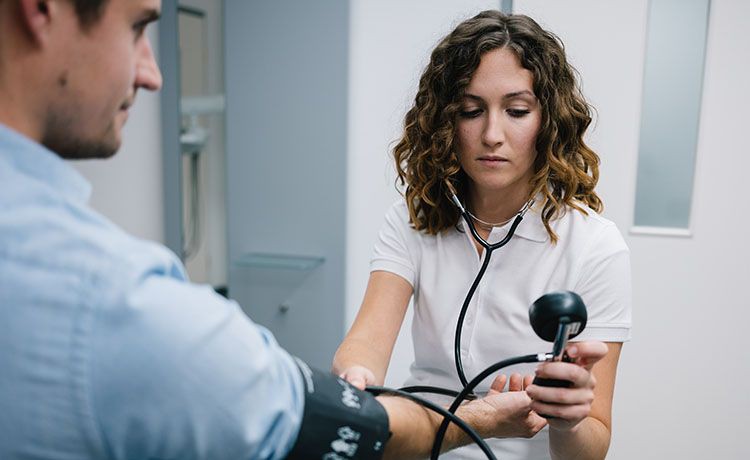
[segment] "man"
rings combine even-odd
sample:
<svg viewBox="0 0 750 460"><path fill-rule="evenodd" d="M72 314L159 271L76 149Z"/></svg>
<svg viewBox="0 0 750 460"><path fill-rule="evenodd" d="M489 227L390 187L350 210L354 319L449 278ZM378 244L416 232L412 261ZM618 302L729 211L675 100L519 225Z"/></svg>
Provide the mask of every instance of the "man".
<svg viewBox="0 0 750 460"><path fill-rule="evenodd" d="M120 146L121 132L138 89L157 90L162 82L144 27L159 17L160 0L0 0L0 355L0 458L49 459L72 458L381 458L409 458L426 455L441 418L402 398L368 396L331 375L314 371L286 354L267 331L247 320L237 305L186 281L184 269L174 255L162 247L129 236L85 205L91 188L63 159L104 158L113 155ZM530 400L524 392L493 393L464 405L458 413L483 436L532 436L545 424L528 408ZM593 363L606 352L602 344L579 344L580 354ZM453 425L444 444L451 448L469 441ZM587 378L587 368L570 366L581 371L564 377Z"/></svg>

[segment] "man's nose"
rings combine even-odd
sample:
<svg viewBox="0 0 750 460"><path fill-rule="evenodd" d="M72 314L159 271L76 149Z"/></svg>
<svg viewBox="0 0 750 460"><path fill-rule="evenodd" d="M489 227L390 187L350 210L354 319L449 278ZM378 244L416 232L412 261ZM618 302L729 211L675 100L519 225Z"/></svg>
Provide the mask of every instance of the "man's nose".
<svg viewBox="0 0 750 460"><path fill-rule="evenodd" d="M160 89L163 81L161 73L155 59L150 41L147 36L145 36L139 54L137 63L135 84L136 88L144 88L151 91L156 91Z"/></svg>

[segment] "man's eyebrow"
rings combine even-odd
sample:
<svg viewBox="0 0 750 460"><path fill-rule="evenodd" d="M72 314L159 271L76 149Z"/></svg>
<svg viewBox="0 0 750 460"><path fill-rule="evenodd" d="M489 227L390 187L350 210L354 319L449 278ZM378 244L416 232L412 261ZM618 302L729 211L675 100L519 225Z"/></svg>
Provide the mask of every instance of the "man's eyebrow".
<svg viewBox="0 0 750 460"><path fill-rule="evenodd" d="M139 23L146 24L159 20L161 13L159 9L154 8L146 11L142 14Z"/></svg>

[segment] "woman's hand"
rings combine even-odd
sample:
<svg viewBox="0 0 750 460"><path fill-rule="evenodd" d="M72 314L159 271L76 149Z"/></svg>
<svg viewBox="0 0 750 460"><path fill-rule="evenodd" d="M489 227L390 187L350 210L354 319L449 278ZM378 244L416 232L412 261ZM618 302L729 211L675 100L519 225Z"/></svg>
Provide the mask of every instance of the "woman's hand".
<svg viewBox="0 0 750 460"><path fill-rule="evenodd" d="M551 362L540 364L536 371L536 376L541 378L565 380L571 382L571 386L566 388L548 387L533 384L526 387L526 391L532 400L531 409L537 413L552 417L548 421L551 429L562 430L573 430L585 419L589 416L594 398L594 389L596 385L596 380L591 371L593 365L607 354L607 346L600 342L582 342L568 345L567 354L573 362Z"/></svg>
<svg viewBox="0 0 750 460"><path fill-rule="evenodd" d="M366 386L375 385L377 383L373 372L363 366L355 365L344 370L344 371L338 376L348 382L352 385L361 390L364 390Z"/></svg>

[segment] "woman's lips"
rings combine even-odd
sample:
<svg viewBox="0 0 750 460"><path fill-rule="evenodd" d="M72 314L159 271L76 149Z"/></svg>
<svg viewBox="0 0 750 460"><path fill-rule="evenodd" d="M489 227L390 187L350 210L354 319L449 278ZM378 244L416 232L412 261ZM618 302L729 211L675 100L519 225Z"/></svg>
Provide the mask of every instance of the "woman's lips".
<svg viewBox="0 0 750 460"><path fill-rule="evenodd" d="M477 160L482 164L489 167L495 167L503 165L510 162L506 158L500 157L481 157Z"/></svg>

